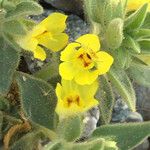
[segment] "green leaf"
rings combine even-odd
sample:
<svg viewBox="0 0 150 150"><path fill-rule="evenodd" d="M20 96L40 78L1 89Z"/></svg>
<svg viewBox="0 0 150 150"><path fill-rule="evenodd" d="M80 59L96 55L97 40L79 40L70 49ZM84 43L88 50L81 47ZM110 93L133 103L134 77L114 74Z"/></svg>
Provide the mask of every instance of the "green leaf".
<svg viewBox="0 0 150 150"><path fill-rule="evenodd" d="M38 143L41 137L43 136L42 133L41 133L38 131L34 131L29 133L28 133L22 137L17 141L10 147L10 150L30 150L37 149L39 143Z"/></svg>
<svg viewBox="0 0 150 150"><path fill-rule="evenodd" d="M55 78L56 76L58 79L59 71L59 58L57 54L58 53L53 53L51 59L50 57L50 62L46 64L46 65L42 67L42 69L35 73L34 76L42 79L46 81L49 81Z"/></svg>
<svg viewBox="0 0 150 150"><path fill-rule="evenodd" d="M61 147L63 147L61 142L59 141L56 141L52 142L48 143L50 144L45 145L45 147L41 150L63 150L63 148Z"/></svg>
<svg viewBox="0 0 150 150"><path fill-rule="evenodd" d="M114 96L111 85L110 84L106 75L105 76L101 76L100 79L100 87L98 91L96 96L98 100L99 98L100 102L100 106L99 106L100 108L102 120L105 123L103 124L108 124L110 122L112 114L112 112L114 104Z"/></svg>
<svg viewBox="0 0 150 150"><path fill-rule="evenodd" d="M130 52L135 53L137 54L141 52L141 50L138 42L133 39L132 37L128 36L126 36L123 42L124 47L130 51Z"/></svg>
<svg viewBox="0 0 150 150"><path fill-rule="evenodd" d="M21 50L22 50L16 42L12 35L6 34L8 33L3 33L3 37L8 44L15 50L19 52L21 52Z"/></svg>
<svg viewBox="0 0 150 150"><path fill-rule="evenodd" d="M55 116L56 116L55 112L55 108L57 101L54 89L50 85L45 82L41 80L28 75L23 73L17 73L17 79L19 87L19 89L21 92L21 106L23 110L27 117L33 121L50 129L53 129L55 125Z"/></svg>
<svg viewBox="0 0 150 150"><path fill-rule="evenodd" d="M15 9L15 4L12 2L8 0L4 0L2 3L2 8L3 8L7 11L9 11Z"/></svg>
<svg viewBox="0 0 150 150"><path fill-rule="evenodd" d="M19 53L10 46L7 43L1 36L0 38L0 71L1 69L0 78L0 94L5 95L9 91L10 85L11 85L13 76L16 69L18 65L20 57L19 59Z"/></svg>
<svg viewBox="0 0 150 150"><path fill-rule="evenodd" d="M115 62L113 62L121 68L121 69L125 69L129 67L131 62L131 56L128 50L128 49L120 47L120 48L115 51L114 52L113 54L115 55L113 56L115 60Z"/></svg>
<svg viewBox="0 0 150 150"><path fill-rule="evenodd" d="M104 149L105 145L105 139L99 138L95 139L93 141L93 139L89 141L81 143L73 144L71 148L73 150L106 150Z"/></svg>
<svg viewBox="0 0 150 150"><path fill-rule="evenodd" d="M150 134L150 122L145 122L143 123L128 123L122 124L108 125L102 126L96 129L93 133L92 137L96 137L103 138L110 140L110 139L115 141L116 143L117 141L117 146L118 146L120 150L130 150L132 149L144 141Z"/></svg>
<svg viewBox="0 0 150 150"><path fill-rule="evenodd" d="M127 32L128 30L133 31L133 30L138 28L141 27L146 17L147 12L148 4L144 4L143 6L129 16L125 21L125 25L123 26L126 28Z"/></svg>
<svg viewBox="0 0 150 150"><path fill-rule="evenodd" d="M3 28L4 32L9 34L16 35L22 35L26 34L26 30L23 24L16 20L11 20L13 21L8 21L3 24Z"/></svg>
<svg viewBox="0 0 150 150"><path fill-rule="evenodd" d="M134 56L140 61L140 64L146 65L150 65L150 54L142 54Z"/></svg>
<svg viewBox="0 0 150 150"><path fill-rule="evenodd" d="M15 10L9 11L6 15L6 19L9 20L14 20L12 19L17 18L28 15L38 15L42 13L43 11L42 7L37 3L32 1L30 1L24 2L26 1L22 2L17 5Z"/></svg>
<svg viewBox="0 0 150 150"><path fill-rule="evenodd" d="M112 20L109 24L107 28L105 38L107 46L112 49L118 49L116 48L120 47L121 44L123 39L123 20L119 18L116 18Z"/></svg>
<svg viewBox="0 0 150 150"><path fill-rule="evenodd" d="M114 18L122 18L123 19L125 15L125 8L124 10L125 6L124 6L126 2L125 1L127 0L120 0L119 2L118 0L118 4L115 9L113 6L113 9L114 13L113 14ZM108 9L108 11L109 11L109 10Z"/></svg>
<svg viewBox="0 0 150 150"><path fill-rule="evenodd" d="M103 138L92 138L94 139L89 139L88 141L80 143L75 144L74 143L70 149L73 150L118 150L117 145L116 147L116 142L108 140L106 140Z"/></svg>
<svg viewBox="0 0 150 150"><path fill-rule="evenodd" d="M150 29L143 29L145 28L141 29L143 28L140 29L136 31L136 29L133 33L133 37L134 36L137 38L148 38L149 37L150 39Z"/></svg>
<svg viewBox="0 0 150 150"><path fill-rule="evenodd" d="M0 109L1 111L5 111L5 112L9 110L10 106L9 102L6 98L2 97L0 97Z"/></svg>
<svg viewBox="0 0 150 150"><path fill-rule="evenodd" d="M150 29L150 20L149 22L150 18L150 12L148 12L145 20L144 21L143 25L141 26L144 28L146 28Z"/></svg>
<svg viewBox="0 0 150 150"><path fill-rule="evenodd" d="M150 39L149 38L147 39L142 39L138 40L138 42L140 45L141 49L141 53L145 54L149 54L150 52Z"/></svg>
<svg viewBox="0 0 150 150"><path fill-rule="evenodd" d="M30 30L34 29L33 28L36 24L36 22L30 19L24 19L23 17L22 21L20 18L21 23L23 23L25 25L26 29L30 31Z"/></svg>
<svg viewBox="0 0 150 150"><path fill-rule="evenodd" d="M101 23L103 19L102 15L104 10L103 7L102 7L104 2L102 0L102 3L100 3L99 0L91 0L93 1L89 0L84 0L85 10L86 15L90 18L88 19L91 20L95 22Z"/></svg>
<svg viewBox="0 0 150 150"><path fill-rule="evenodd" d="M135 80L135 81L141 85L145 86L150 87L150 66L142 65L143 64L132 63L129 69L128 70L130 77Z"/></svg>
<svg viewBox="0 0 150 150"><path fill-rule="evenodd" d="M64 139L69 142L77 140L80 136L82 129L82 125L81 120L79 116L75 116L67 118L61 120L58 125L57 132L60 138Z"/></svg>
<svg viewBox="0 0 150 150"><path fill-rule="evenodd" d="M108 76L111 82L116 89L123 98L123 99L127 104L132 111L135 111L136 103L135 91L134 90L131 82L125 71L121 69L116 67L112 67L108 73Z"/></svg>
<svg viewBox="0 0 150 150"><path fill-rule="evenodd" d="M2 140L3 136L2 128L3 126L3 114L0 110L0 140Z"/></svg>
<svg viewBox="0 0 150 150"><path fill-rule="evenodd" d="M6 10L1 8L0 15L0 25L4 23L3 22L5 21Z"/></svg>

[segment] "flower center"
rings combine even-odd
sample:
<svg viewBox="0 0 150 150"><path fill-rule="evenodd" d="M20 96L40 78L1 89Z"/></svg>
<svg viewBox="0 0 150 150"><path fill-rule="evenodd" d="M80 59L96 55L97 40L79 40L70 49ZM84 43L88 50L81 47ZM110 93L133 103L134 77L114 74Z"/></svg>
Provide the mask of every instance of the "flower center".
<svg viewBox="0 0 150 150"><path fill-rule="evenodd" d="M91 56L87 53L83 53L78 56L79 59L82 63L85 68L88 67L89 67L92 62L92 60Z"/></svg>
<svg viewBox="0 0 150 150"><path fill-rule="evenodd" d="M79 96L77 95L70 95L72 96L68 96L65 100L65 106L68 108L75 104L76 105L80 107L80 101L81 101Z"/></svg>

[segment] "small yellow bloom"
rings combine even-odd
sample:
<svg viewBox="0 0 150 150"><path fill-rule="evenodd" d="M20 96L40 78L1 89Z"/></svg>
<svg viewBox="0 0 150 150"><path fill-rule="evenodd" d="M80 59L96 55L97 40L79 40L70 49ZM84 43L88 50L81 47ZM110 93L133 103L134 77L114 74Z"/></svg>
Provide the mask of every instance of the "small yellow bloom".
<svg viewBox="0 0 150 150"><path fill-rule="evenodd" d="M103 51L99 51L100 49L100 44L98 36L97 36L93 34L86 34L77 39L76 42L72 43L69 44L63 52L62 50L61 57L61 61L64 61L60 64L59 68L59 72L63 79L67 80L71 80L74 79L77 83L81 85L90 84L94 82L97 79L98 75L101 75L106 73L109 69L113 62L113 58L107 53Z"/></svg>
<svg viewBox="0 0 150 150"><path fill-rule="evenodd" d="M98 82L96 81L91 85L86 85L82 86L77 84L72 80L71 81L63 80L62 81L62 85L58 83L56 89L56 93L58 100L58 102L56 107L56 111L58 115L62 118L70 116L77 115L84 112L97 105L98 105L98 101L94 98L94 96L97 90L98 86Z"/></svg>
<svg viewBox="0 0 150 150"><path fill-rule="evenodd" d="M43 60L46 58L46 54L42 47L38 46L41 45L53 51L58 51L65 47L68 41L68 35L62 32L65 30L66 26L66 22L67 16L60 13L54 13L50 15L40 23L34 27L32 31L29 31L29 33L23 37L18 37L16 41L23 49L34 52L33 53L35 58L37 58L41 60Z"/></svg>
<svg viewBox="0 0 150 150"><path fill-rule="evenodd" d="M150 5L150 0L128 0L127 5L127 11L131 11L136 10L146 3L149 3ZM149 4L148 10L150 11L150 6Z"/></svg>

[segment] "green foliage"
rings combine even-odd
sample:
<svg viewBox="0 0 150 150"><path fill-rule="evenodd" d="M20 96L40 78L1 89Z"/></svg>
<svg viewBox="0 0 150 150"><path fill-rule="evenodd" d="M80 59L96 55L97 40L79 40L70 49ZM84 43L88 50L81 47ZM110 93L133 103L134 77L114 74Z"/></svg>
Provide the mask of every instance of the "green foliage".
<svg viewBox="0 0 150 150"><path fill-rule="evenodd" d="M43 149L44 150L63 150L63 146L61 142L60 144L60 141L55 141L57 142L50 143L46 145Z"/></svg>
<svg viewBox="0 0 150 150"><path fill-rule="evenodd" d="M0 141L2 138L2 132L3 120L3 115L1 111L0 112Z"/></svg>
<svg viewBox="0 0 150 150"><path fill-rule="evenodd" d="M51 82L51 84L53 80L53 83L56 83L54 84L58 83L59 77L59 60L60 62L58 55L59 57L58 53L52 53L50 57L50 62L49 62L43 66L43 68L34 74L34 76L44 80L47 81ZM57 80L54 79L56 78Z"/></svg>
<svg viewBox="0 0 150 150"><path fill-rule="evenodd" d="M118 2L117 2L113 0L91 0L93 1L89 0L84 0L84 4L86 9L85 12L86 12L88 17L95 22L100 23L101 23L102 27L107 26L111 20L115 19L116 18L124 18L125 13L124 10L124 6L123 8L124 3L122 1Z"/></svg>
<svg viewBox="0 0 150 150"><path fill-rule="evenodd" d="M132 63L129 69L128 69L130 77L135 80L135 81L141 85L149 87L150 85L150 67L142 64Z"/></svg>
<svg viewBox="0 0 150 150"><path fill-rule="evenodd" d="M140 46L138 42L133 39L132 37L128 36L126 36L124 40L124 47L128 49L130 52L138 54L141 52Z"/></svg>
<svg viewBox="0 0 150 150"><path fill-rule="evenodd" d="M81 117L75 116L73 117L71 117L60 120L59 124L58 125L57 131L60 137L61 138L69 142L77 140L80 136L82 129L82 122L80 118Z"/></svg>
<svg viewBox="0 0 150 150"><path fill-rule="evenodd" d="M141 39L138 41L141 47L141 52L143 53L150 54L150 38L146 39Z"/></svg>
<svg viewBox="0 0 150 150"><path fill-rule="evenodd" d="M3 25L3 29L6 33L14 35L22 35L26 34L26 30L23 25L24 24L20 24L22 23L17 20L10 20L12 21L5 22Z"/></svg>
<svg viewBox="0 0 150 150"><path fill-rule="evenodd" d="M129 16L125 21L125 29L128 30L127 32L131 30L137 29L137 28L141 27L146 17L147 12L148 4L143 5L140 9L139 9Z"/></svg>
<svg viewBox="0 0 150 150"><path fill-rule="evenodd" d="M124 69L129 67L131 62L131 56L129 50L121 47L120 48L116 50L113 54L113 56L115 60L114 64L118 66L119 68Z"/></svg>
<svg viewBox="0 0 150 150"><path fill-rule="evenodd" d="M7 44L5 40L1 37L0 38L0 71L1 69L0 78L0 94L5 95L9 90L15 70L17 68L19 61L19 53L13 49L10 45Z"/></svg>
<svg viewBox="0 0 150 150"><path fill-rule="evenodd" d="M143 38L145 38L149 37L150 39L150 29L146 29L140 28L142 29L136 30L133 32L133 36Z"/></svg>
<svg viewBox="0 0 150 150"><path fill-rule="evenodd" d="M117 145L116 147L116 142L108 140L106 140L103 138L93 138L86 141L87 142L73 143L66 143L62 141L63 142L59 141L59 140L52 143L47 144L43 149L44 150L118 150Z"/></svg>
<svg viewBox="0 0 150 150"><path fill-rule="evenodd" d="M120 47L121 44L123 39L123 20L119 18L116 18L114 19L109 23L107 28L106 31L105 37L106 43L108 47L109 48L114 49L118 49L116 48Z"/></svg>
<svg viewBox="0 0 150 150"><path fill-rule="evenodd" d="M108 125L102 126L96 129L93 134L92 137L99 137L115 141L116 143L117 141L117 146L118 146L120 150L129 150L133 148L137 145L139 144L150 135L150 129L149 131L150 126L150 122L147 122L143 123L128 123L124 124Z"/></svg>
<svg viewBox="0 0 150 150"><path fill-rule="evenodd" d="M7 20L11 20L21 17L28 15L36 15L41 14L43 10L42 7L35 2L31 1L22 1L24 2L20 2L17 6L16 4L16 8L13 10L7 12L6 17Z"/></svg>
<svg viewBox="0 0 150 150"><path fill-rule="evenodd" d="M86 143L75 144L72 146L72 150L105 150L104 146L105 148L105 140L101 138L98 139L96 139L89 141Z"/></svg>
<svg viewBox="0 0 150 150"><path fill-rule="evenodd" d="M104 124L108 124L110 122L112 115L112 111L114 104L114 95L112 89L112 87L108 80L108 78L105 74L105 76L101 76L99 80L100 86L100 87L97 93L96 98L99 99L100 103L100 104L99 108L100 106L101 117Z"/></svg>
<svg viewBox="0 0 150 150"><path fill-rule="evenodd" d="M136 99L134 90L131 82L125 71L121 69L116 67L112 67L109 72L108 75L109 78L111 82L116 89L119 93L124 99L124 101L128 104L129 108L133 111L135 111L136 103Z"/></svg>
<svg viewBox="0 0 150 150"><path fill-rule="evenodd" d="M42 133L41 133L38 131L35 131L31 132L27 134L22 137L17 141L10 147L10 150L20 150L18 149L22 150L22 149L26 150L30 150L37 149L38 143L41 137L43 136Z"/></svg>
<svg viewBox="0 0 150 150"><path fill-rule="evenodd" d="M9 10L13 10L17 7L16 6L13 2L8 0L4 0L2 3L2 7L9 11Z"/></svg>
<svg viewBox="0 0 150 150"><path fill-rule="evenodd" d="M55 108L57 101L56 96L54 90L50 85L43 81L39 79L33 77L26 74L21 73L17 73L17 79L19 87L19 89L21 92L21 106L23 110L27 117L33 121L50 129L54 128L55 124Z"/></svg>
<svg viewBox="0 0 150 150"><path fill-rule="evenodd" d="M0 111L3 111L7 112L9 110L10 106L9 102L6 98L2 97L0 97Z"/></svg>

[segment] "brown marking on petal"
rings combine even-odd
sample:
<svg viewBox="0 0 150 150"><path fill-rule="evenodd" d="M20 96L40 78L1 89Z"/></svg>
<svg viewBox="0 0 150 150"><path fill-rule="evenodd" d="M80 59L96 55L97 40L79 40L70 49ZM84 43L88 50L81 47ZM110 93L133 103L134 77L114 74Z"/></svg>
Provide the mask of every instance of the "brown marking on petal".
<svg viewBox="0 0 150 150"><path fill-rule="evenodd" d="M70 107L73 102L74 101L70 98L67 98L68 107Z"/></svg>
<svg viewBox="0 0 150 150"><path fill-rule="evenodd" d="M84 62L84 67L88 67L91 63L92 62Z"/></svg>
<svg viewBox="0 0 150 150"><path fill-rule="evenodd" d="M92 59L90 55L87 53L86 52L87 57L91 60Z"/></svg>
<svg viewBox="0 0 150 150"><path fill-rule="evenodd" d="M76 102L79 107L80 103L80 98L81 97L77 96L76 101Z"/></svg>

